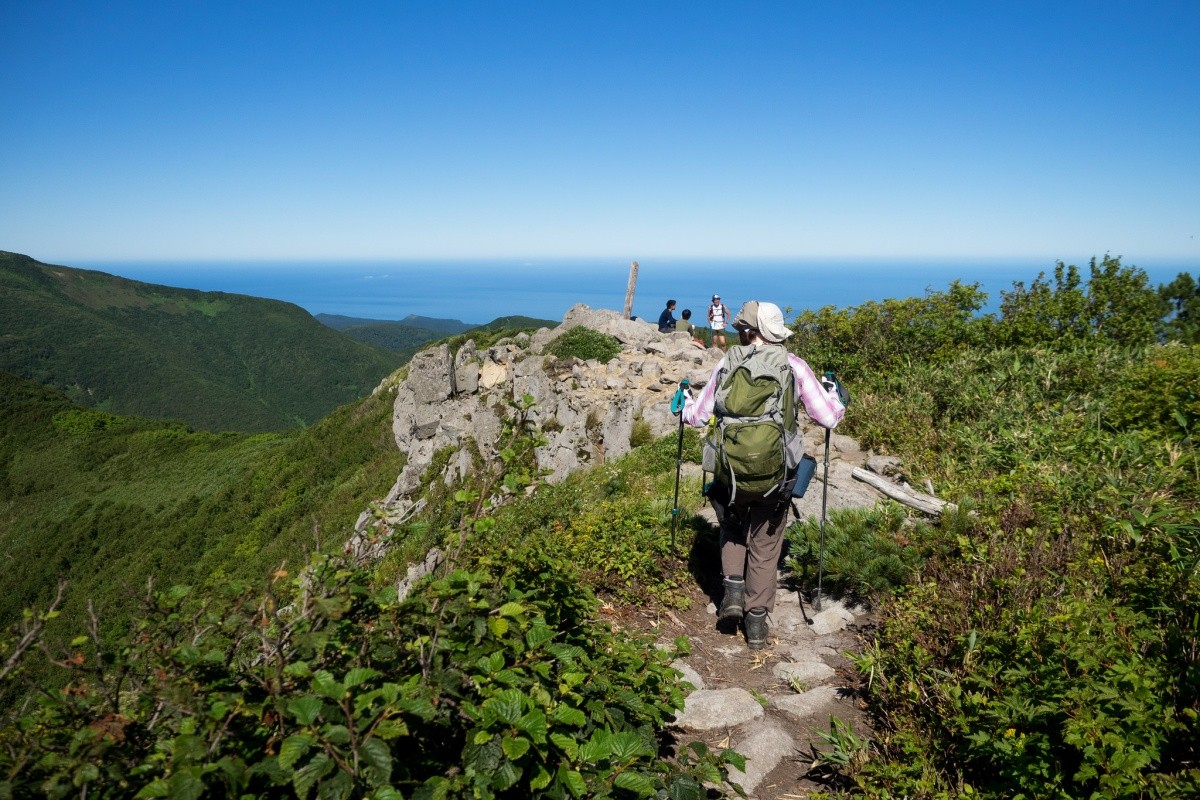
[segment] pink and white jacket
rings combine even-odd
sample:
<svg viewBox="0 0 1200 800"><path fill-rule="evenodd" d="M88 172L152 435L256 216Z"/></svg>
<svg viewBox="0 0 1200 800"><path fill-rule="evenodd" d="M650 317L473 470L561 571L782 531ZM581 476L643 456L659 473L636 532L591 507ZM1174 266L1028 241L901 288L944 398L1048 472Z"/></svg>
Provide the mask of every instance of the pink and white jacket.
<svg viewBox="0 0 1200 800"><path fill-rule="evenodd" d="M845 414L845 408L835 392L828 392L806 362L797 355L788 353L788 358L795 380L796 395L808 415L816 424L829 429L835 428ZM682 418L685 423L697 428L705 426L713 415L718 376L727 363L727 358L722 358L713 371L708 382L698 397L692 397L690 393L685 393Z"/></svg>

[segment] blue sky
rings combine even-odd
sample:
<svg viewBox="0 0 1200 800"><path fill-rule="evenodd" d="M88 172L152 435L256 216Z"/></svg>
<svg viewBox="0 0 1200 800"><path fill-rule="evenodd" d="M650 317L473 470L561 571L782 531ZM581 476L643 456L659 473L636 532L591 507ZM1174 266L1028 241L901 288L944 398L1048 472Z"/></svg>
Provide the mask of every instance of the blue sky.
<svg viewBox="0 0 1200 800"><path fill-rule="evenodd" d="M59 264L101 259L286 259L558 257L842 257L1021 257L1070 261L1111 252L1133 262L1157 259L1195 261L1200 255L1200 10L1198 2L646 2L562 3L540 2L71 2L12 0L1 5L0 247Z"/></svg>

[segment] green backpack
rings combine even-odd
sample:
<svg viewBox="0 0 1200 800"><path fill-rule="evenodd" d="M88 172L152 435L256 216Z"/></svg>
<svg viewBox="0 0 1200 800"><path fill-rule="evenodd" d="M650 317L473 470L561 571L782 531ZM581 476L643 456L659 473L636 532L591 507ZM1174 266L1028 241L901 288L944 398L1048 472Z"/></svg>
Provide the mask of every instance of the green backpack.
<svg viewBox="0 0 1200 800"><path fill-rule="evenodd" d="M803 454L803 445L796 418L795 384L785 348L781 345L760 344L749 346L733 346L726 354L726 367L719 373L714 408L716 421L705 447L705 467L730 489L730 502L739 497L744 501L764 499L782 488L792 475Z"/></svg>

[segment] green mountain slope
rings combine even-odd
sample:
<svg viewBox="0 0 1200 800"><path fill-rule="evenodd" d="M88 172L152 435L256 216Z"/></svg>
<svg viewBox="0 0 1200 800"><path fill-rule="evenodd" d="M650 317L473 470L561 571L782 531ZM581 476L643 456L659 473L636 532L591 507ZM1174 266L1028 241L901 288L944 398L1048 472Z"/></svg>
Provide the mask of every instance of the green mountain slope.
<svg viewBox="0 0 1200 800"><path fill-rule="evenodd" d="M415 351L432 342L445 338L448 334L436 330L414 327L396 322L377 322L352 326L340 329L346 336L369 345L405 354L405 360Z"/></svg>
<svg viewBox="0 0 1200 800"><path fill-rule="evenodd" d="M255 435L188 431L181 423L114 415L81 407L53 390L0 373L0 547L8 564L0 581L0 621L19 617L22 607L46 600L61 579L70 583L65 616L77 624L89 598L104 610L109 624L133 610L130 601L153 575L159 586L179 581L202 584L231 577L260 578L283 562L301 565L319 537L331 548L339 548L362 510L387 492L404 462L389 432L394 393L385 391L340 408L308 429Z"/></svg>
<svg viewBox="0 0 1200 800"><path fill-rule="evenodd" d="M401 363L401 357L353 340L319 323L299 307L287 303L239 295L179 289L132 281L99 272L43 264L23 255L0 251L0 369L59 390L74 400L100 410L158 418L175 418L205 430L285 430L314 422L338 406L365 395Z"/></svg>
<svg viewBox="0 0 1200 800"><path fill-rule="evenodd" d="M314 318L326 325L364 343L397 352L406 360L418 350L430 343L447 337L472 331L533 330L542 327L554 327L558 322L523 316L503 316L481 326L473 326L454 320L443 320L410 315L403 321L388 321L364 319L337 315L319 314Z"/></svg>

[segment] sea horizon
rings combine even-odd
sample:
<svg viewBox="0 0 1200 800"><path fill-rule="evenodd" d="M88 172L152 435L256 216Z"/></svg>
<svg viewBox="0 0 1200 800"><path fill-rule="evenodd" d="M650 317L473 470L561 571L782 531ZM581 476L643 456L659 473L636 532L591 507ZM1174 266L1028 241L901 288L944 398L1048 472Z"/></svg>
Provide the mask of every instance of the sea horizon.
<svg viewBox="0 0 1200 800"><path fill-rule="evenodd" d="M412 315L480 324L512 314L558 321L574 304L623 311L631 263L612 259L497 259L353 260L85 260L63 265L171 287L233 293L294 303L311 313L390 321ZM1056 261L1025 258L840 259L836 258L778 259L648 259L640 262L633 315L645 319L656 319L669 298L677 302L676 317L687 307L701 327L712 295L717 292L732 312L749 299L773 301L792 315L826 306L849 308L868 302L916 297L947 290L953 281L978 285L988 296L982 312L997 312L1003 291L1011 291L1016 281L1029 285L1043 272L1052 277ZM1144 269L1152 287L1169 282L1182 271L1198 275L1197 264L1181 259L1157 259L1142 263L1122 258L1122 265ZM1085 281L1089 278L1089 258L1073 261Z"/></svg>

